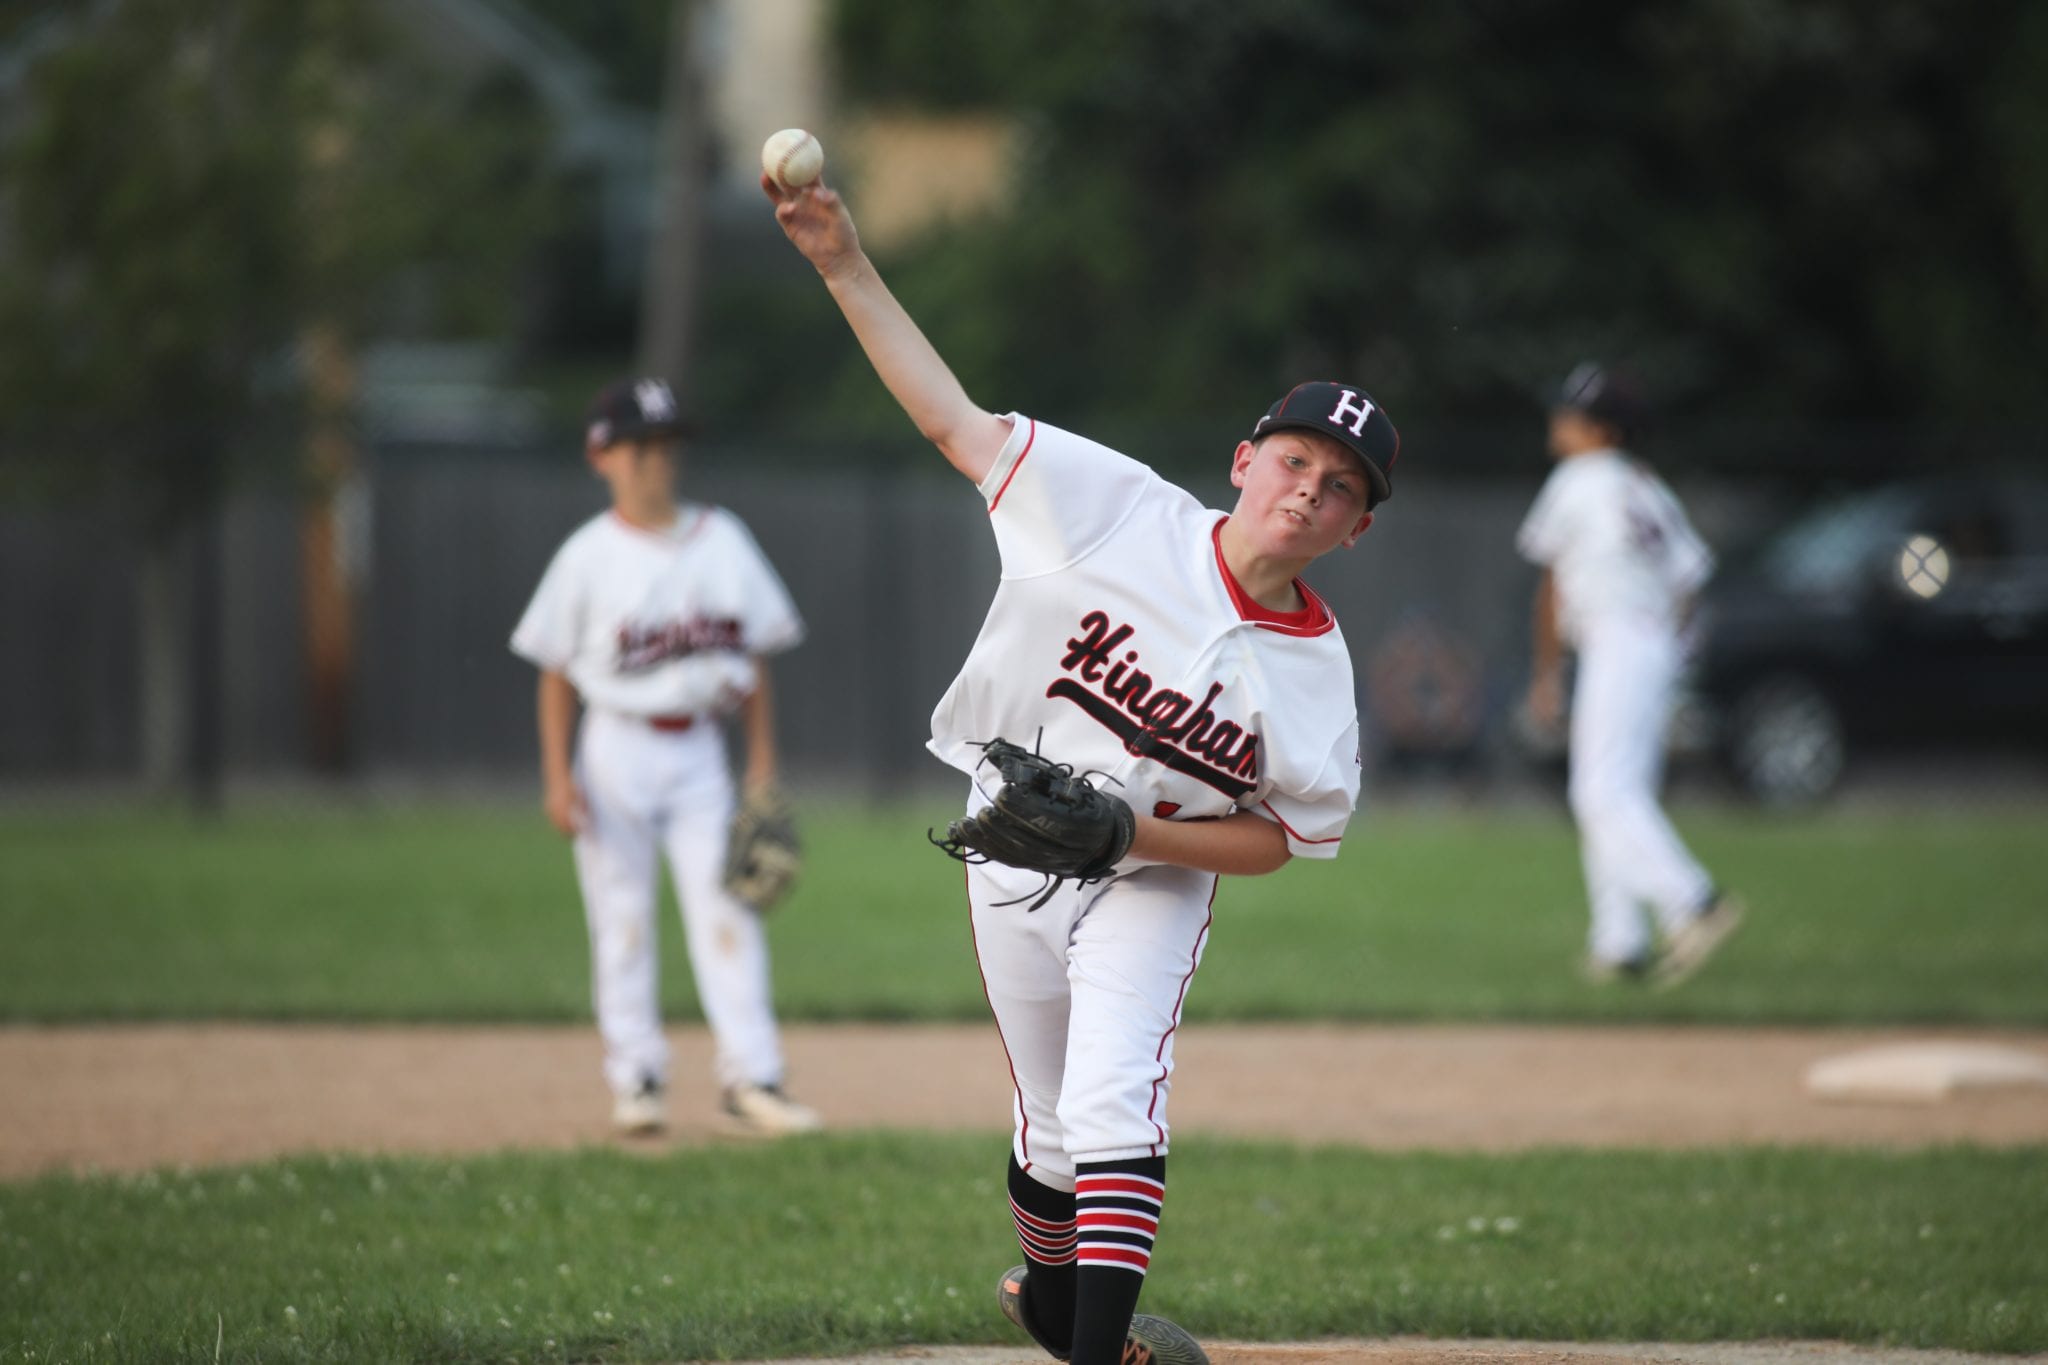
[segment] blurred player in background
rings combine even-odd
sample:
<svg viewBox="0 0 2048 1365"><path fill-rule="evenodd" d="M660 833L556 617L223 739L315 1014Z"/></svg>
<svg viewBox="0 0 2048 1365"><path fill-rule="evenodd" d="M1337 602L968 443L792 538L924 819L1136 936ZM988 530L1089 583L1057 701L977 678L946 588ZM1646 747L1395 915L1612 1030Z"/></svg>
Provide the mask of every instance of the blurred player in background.
<svg viewBox="0 0 2048 1365"><path fill-rule="evenodd" d="M669 1054L660 1016L656 922L660 855L666 855L677 889L698 996L716 1043L716 1067L726 1112L749 1129L774 1135L817 1128L817 1114L782 1093L783 1061L771 997L768 948L761 918L722 886L735 798L721 727L737 714L746 740L746 790L766 790L776 779L773 702L765 657L798 644L804 629L784 586L740 520L721 508L678 500L676 488L684 427L668 384L644 377L607 386L591 405L585 441L585 458L611 491L613 505L575 531L557 552L512 637L512 650L539 667L538 721L547 817L573 844L591 942L594 998L617 1129L648 1134L665 1126Z"/></svg>
<svg viewBox="0 0 2048 1365"><path fill-rule="evenodd" d="M1569 733L1569 801L1578 826L1591 918L1586 974L1597 981L1650 978L1673 985L1696 971L1740 922L1742 906L1722 893L1680 840L1659 805L1666 732L1683 655L1681 640L1696 596L1715 564L1669 487L1626 449L1648 417L1642 394L1629 378L1589 362L1573 370L1551 406L1548 449L1557 463L1517 534L1519 552L1543 568L1533 612L1533 671L1527 710L1542 727L1560 724L1565 708L1564 655L1567 647L1577 654ZM1663 941L1654 939L1644 907L1653 913Z"/></svg>

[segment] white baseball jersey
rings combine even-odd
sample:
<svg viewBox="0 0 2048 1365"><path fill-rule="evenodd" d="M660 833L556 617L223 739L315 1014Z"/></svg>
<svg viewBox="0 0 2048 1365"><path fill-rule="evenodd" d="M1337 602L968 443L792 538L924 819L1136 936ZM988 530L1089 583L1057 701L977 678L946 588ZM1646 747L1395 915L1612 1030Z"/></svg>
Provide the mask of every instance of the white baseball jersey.
<svg viewBox="0 0 2048 1365"><path fill-rule="evenodd" d="M564 673L589 707L634 716L717 715L734 710L755 686L751 656L772 654L799 644L804 630L789 593L741 521L724 509L685 502L672 526L657 531L639 527L608 510L573 532L555 555L511 639L512 650L538 666Z"/></svg>
<svg viewBox="0 0 2048 1365"><path fill-rule="evenodd" d="M1551 567L1559 600L1560 627L1567 640L1582 641L1590 623L1618 614L1670 628L1676 626L1680 606L1711 576L1715 559L1693 529L1675 495L1651 469L1621 452L1607 448L1559 460L1517 533L1517 548L1527 560Z"/></svg>
<svg viewBox="0 0 2048 1365"><path fill-rule="evenodd" d="M1003 564L1000 587L963 669L934 711L930 747L941 759L971 775L983 757L976 743L1002 736L1090 774L1142 814L1186 820L1252 810L1281 824L1294 856L1334 858L1359 790L1358 725L1349 653L1329 609L1302 583L1303 611L1275 614L1243 595L1224 563L1216 533L1226 518L1138 462L1076 435L1012 414L1013 433L982 483Z"/></svg>

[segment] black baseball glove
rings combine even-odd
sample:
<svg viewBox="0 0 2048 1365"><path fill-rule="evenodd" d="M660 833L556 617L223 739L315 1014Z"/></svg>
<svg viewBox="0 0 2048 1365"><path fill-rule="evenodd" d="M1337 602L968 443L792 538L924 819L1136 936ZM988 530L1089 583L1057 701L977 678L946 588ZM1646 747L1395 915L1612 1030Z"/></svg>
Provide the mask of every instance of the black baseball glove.
<svg viewBox="0 0 2048 1365"><path fill-rule="evenodd" d="M730 835L724 882L726 890L759 913L766 913L786 894L802 869L801 846L788 807L778 791L770 787L749 792L740 805Z"/></svg>
<svg viewBox="0 0 2048 1365"><path fill-rule="evenodd" d="M1136 831L1136 818L1127 802L1098 788L1066 766L997 737L983 745L984 761L994 765L1004 781L991 804L975 814L951 822L943 839L928 832L932 842L950 856L965 862L992 861L1045 874L1050 881L1029 909L1043 905L1067 878L1087 882L1102 879L1127 854Z"/></svg>

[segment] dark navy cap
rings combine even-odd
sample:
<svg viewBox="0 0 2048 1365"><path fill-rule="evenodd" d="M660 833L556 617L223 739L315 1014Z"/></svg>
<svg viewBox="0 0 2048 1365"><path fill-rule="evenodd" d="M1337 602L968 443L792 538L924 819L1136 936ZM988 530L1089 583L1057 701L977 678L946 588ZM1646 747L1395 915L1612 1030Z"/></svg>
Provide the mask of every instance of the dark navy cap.
<svg viewBox="0 0 2048 1365"><path fill-rule="evenodd" d="M1390 473L1399 455L1400 436L1387 415L1362 388L1333 382L1320 381L1299 384L1274 404L1254 427L1253 440L1283 429L1310 430L1340 442L1359 456L1372 486L1367 501L1368 509L1392 496Z"/></svg>
<svg viewBox="0 0 2048 1365"><path fill-rule="evenodd" d="M1615 428L1626 438L1640 434L1650 415L1649 406L1643 393L1630 375L1589 360L1574 368L1553 398L1552 407L1577 411Z"/></svg>
<svg viewBox="0 0 2048 1365"><path fill-rule="evenodd" d="M674 438L690 434L690 424L682 419L671 386L662 379L644 377L619 380L603 387L592 402L587 415L586 438L588 445L601 449L617 442L650 438Z"/></svg>

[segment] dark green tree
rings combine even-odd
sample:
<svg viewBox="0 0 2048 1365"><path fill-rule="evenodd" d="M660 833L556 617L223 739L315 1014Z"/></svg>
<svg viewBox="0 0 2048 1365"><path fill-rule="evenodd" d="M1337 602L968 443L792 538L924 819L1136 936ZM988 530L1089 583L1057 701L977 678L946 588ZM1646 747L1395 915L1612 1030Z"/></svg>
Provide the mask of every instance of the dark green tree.
<svg viewBox="0 0 2048 1365"><path fill-rule="evenodd" d="M1080 418L1255 410L1279 383L1307 374L1357 374L1409 421L1530 419L1533 395L1584 353L1632 357L1681 415L1883 423L2040 420L2048 406L2035 382L2048 351L2048 12L2019 0L1809 0L1395 4L1297 0L1248 5L1225 0L838 0L834 33L851 98L870 103L1001 110L1015 117L1026 148L1012 213L941 235L892 264L892 277L979 390Z"/></svg>
<svg viewBox="0 0 2048 1365"><path fill-rule="evenodd" d="M32 71L0 158L0 394L8 485L119 496L145 547L145 749L157 756L182 749L197 788L207 790L219 748L214 513L227 482L244 465L303 469L309 505L318 509L344 474L352 354L363 336L399 324L435 334L478 335L510 324L511 282L548 216L539 119L526 91L501 81L458 90L393 42L354 0L127 0L70 9ZM170 710L187 712L188 743L165 742ZM185 628L167 623L183 604Z"/></svg>
<svg viewBox="0 0 2048 1365"><path fill-rule="evenodd" d="M523 0L528 9L554 27L602 67L608 78L610 94L622 103L651 111L662 104L673 0L606 0L598 5L585 0Z"/></svg>

